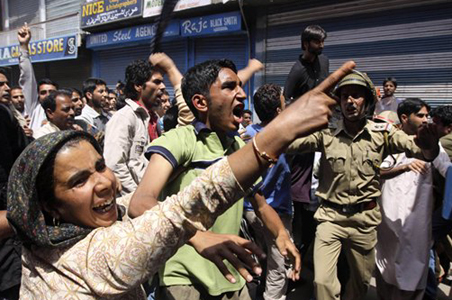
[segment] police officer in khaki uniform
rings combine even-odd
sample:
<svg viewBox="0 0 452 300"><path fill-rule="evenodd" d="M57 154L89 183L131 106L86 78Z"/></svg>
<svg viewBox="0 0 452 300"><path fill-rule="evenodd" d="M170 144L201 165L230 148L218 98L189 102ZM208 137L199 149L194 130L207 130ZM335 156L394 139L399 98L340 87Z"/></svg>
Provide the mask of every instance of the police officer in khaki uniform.
<svg viewBox="0 0 452 300"><path fill-rule="evenodd" d="M336 87L335 94L339 97L343 119L333 128L329 128L297 140L290 147L288 153L300 153L318 151L322 153L319 172L319 184L316 195L321 199L321 204L315 215L318 225L315 238L314 255L315 280L317 300L340 299L341 286L337 278L337 260L343 246L350 268L350 276L343 299L361 299L365 296L375 264L374 249L376 242L376 227L381 221L380 209L376 201L380 195L379 167L383 159L389 154L404 152L409 156L431 161L438 155L438 140L435 126L431 124L421 127L415 140L388 124L378 124L366 119L366 115L372 115L376 101L375 88L366 74L355 71L344 78Z"/></svg>

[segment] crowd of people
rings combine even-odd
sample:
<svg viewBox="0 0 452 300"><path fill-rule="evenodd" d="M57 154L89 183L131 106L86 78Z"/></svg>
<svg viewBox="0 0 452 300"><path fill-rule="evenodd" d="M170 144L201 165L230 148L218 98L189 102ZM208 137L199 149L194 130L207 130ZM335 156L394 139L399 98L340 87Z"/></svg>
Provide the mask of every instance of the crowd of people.
<svg viewBox="0 0 452 300"><path fill-rule="evenodd" d="M314 277L305 299L364 299L372 276L376 277L378 299L436 299L436 285L448 270L448 235L452 229L452 222L442 216L445 182L452 155L452 105L433 108L419 98L397 99L395 95L397 80L392 76L384 80L382 97L367 74L356 70L352 61L330 74L328 58L322 54L327 34L319 25L308 26L301 34L302 52L289 73L284 87L269 83L260 86L253 95L253 108L260 122L253 122L253 111L245 109L246 96L243 87L264 65L254 58L241 71L228 59L206 61L193 66L183 75L166 53L153 53L147 61L137 60L126 66L124 79L111 90L101 78L87 78L81 88L57 86L58 78L36 80L28 51L31 34L26 24L18 31L20 76L19 85L10 87L7 72L0 68L0 136L2 143L0 156L0 299L204 299L247 299L284 300L290 291L299 287L302 268L313 268ZM170 96L164 83L166 75L175 93Z"/></svg>

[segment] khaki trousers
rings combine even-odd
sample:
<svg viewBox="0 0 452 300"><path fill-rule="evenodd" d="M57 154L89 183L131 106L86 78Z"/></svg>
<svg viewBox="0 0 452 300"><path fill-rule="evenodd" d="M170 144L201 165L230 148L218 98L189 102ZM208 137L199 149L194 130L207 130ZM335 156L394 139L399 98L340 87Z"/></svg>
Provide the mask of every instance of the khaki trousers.
<svg viewBox="0 0 452 300"><path fill-rule="evenodd" d="M246 284L242 289L238 291L231 292L227 292L217 296L212 296L208 294L202 287L196 287L192 285L177 285L173 286L161 286L157 288L156 299L161 300L252 300L250 296Z"/></svg>
<svg viewBox="0 0 452 300"><path fill-rule="evenodd" d="M363 299L368 289L373 271L375 267L375 257L376 231L375 226L349 226L328 221L323 221L317 227L316 235L314 245L314 272L315 277L314 281L315 285L317 300L341 299L340 295L341 287L340 283L337 277L337 263L342 247L344 247L345 252L350 269L350 277L348 281L343 299L357 300Z"/></svg>

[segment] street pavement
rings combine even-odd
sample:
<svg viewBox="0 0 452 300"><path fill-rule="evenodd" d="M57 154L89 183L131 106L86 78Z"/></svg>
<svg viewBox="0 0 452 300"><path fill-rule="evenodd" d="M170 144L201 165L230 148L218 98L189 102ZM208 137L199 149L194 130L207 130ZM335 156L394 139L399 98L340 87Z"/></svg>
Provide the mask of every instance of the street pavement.
<svg viewBox="0 0 452 300"><path fill-rule="evenodd" d="M302 270L300 282L296 286L291 288L291 292L287 295L287 300L312 300L310 295L312 295L313 289L312 283L313 279L313 273L311 269L306 265ZM452 286L440 283L437 300L452 300L451 287ZM377 296L375 286L375 280L373 277L371 281L371 286L366 296L365 300L377 300Z"/></svg>

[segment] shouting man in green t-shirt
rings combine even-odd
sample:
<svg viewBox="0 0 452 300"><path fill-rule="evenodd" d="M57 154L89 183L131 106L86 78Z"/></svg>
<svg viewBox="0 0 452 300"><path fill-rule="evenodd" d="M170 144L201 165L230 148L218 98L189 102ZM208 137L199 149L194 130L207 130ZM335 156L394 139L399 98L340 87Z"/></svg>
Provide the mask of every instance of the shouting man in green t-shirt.
<svg viewBox="0 0 452 300"><path fill-rule="evenodd" d="M133 197L134 207L141 207L129 213L136 216L155 205L158 195L165 197L176 193L185 187L209 166L222 158L234 152L244 145L240 138L230 134L238 129L241 122L246 95L241 86L241 82L234 63L228 60L210 60L192 67L185 75L182 82L182 90L183 96L196 119L191 125L177 128L168 132L153 142L146 151L151 160L142 180L150 184L140 186ZM238 202L223 214L207 232L199 232L188 242L192 247L187 245L181 248L165 265L160 272L160 287L157 292L158 299L216 299L251 299L245 285L245 279L251 282L252 278L240 262L239 257L249 263L246 248L256 251L250 242L238 237L243 209L243 200ZM294 259L295 263L292 279L298 279L301 266L299 254L291 240L276 212L268 205L263 197L257 192L253 205L258 215L275 237L277 246L283 255ZM254 271L260 274L260 269L255 265ZM149 202L149 198L154 198L154 203Z"/></svg>

